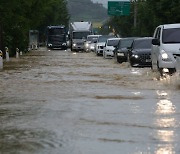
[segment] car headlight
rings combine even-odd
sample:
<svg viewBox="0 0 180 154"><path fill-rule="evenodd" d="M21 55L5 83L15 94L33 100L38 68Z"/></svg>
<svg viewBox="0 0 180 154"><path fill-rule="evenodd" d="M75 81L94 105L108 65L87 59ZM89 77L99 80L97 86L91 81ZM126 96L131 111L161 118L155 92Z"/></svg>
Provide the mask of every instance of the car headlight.
<svg viewBox="0 0 180 154"><path fill-rule="evenodd" d="M74 42L73 44L74 48L76 45Z"/></svg>
<svg viewBox="0 0 180 154"><path fill-rule="evenodd" d="M68 44L64 43L61 45L65 46Z"/></svg>
<svg viewBox="0 0 180 154"><path fill-rule="evenodd" d="M51 44L50 42L48 45L49 47L53 45Z"/></svg>
<svg viewBox="0 0 180 154"><path fill-rule="evenodd" d="M136 58L140 57L138 55L134 54L133 53L132 57Z"/></svg>
<svg viewBox="0 0 180 154"><path fill-rule="evenodd" d="M163 50L162 49L161 54L162 60L167 61L171 61L171 59L170 59L168 54Z"/></svg>
<svg viewBox="0 0 180 154"><path fill-rule="evenodd" d="M91 46L91 49L95 49L95 47L93 46Z"/></svg>
<svg viewBox="0 0 180 154"><path fill-rule="evenodd" d="M85 46L88 47L89 45L90 44L86 43Z"/></svg>

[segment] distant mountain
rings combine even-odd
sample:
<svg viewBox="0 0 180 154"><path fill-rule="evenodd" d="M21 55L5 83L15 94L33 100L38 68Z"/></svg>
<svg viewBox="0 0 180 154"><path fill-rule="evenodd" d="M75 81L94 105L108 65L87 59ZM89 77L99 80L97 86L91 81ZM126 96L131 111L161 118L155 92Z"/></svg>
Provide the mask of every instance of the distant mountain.
<svg viewBox="0 0 180 154"><path fill-rule="evenodd" d="M103 7L103 5L98 3L94 3L90 0L68 0L68 8L70 16L70 21L88 21L97 22L101 22L107 19L108 17L107 13L107 9Z"/></svg>

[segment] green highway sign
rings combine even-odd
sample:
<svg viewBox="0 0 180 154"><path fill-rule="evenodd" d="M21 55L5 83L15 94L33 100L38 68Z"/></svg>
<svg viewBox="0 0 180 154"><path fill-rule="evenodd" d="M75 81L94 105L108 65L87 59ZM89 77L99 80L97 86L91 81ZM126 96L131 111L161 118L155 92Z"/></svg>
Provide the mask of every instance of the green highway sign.
<svg viewBox="0 0 180 154"><path fill-rule="evenodd" d="M129 15L130 13L130 2L128 1L108 1L108 15L113 16L118 16Z"/></svg>

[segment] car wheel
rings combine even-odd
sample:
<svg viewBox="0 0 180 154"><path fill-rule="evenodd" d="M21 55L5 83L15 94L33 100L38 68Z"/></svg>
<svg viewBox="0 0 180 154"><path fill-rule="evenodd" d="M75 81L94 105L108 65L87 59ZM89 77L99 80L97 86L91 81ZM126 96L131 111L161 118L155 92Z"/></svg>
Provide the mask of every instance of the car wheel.
<svg viewBox="0 0 180 154"><path fill-rule="evenodd" d="M176 69L174 68L170 68L169 70L169 74L172 75L176 72Z"/></svg>
<svg viewBox="0 0 180 154"><path fill-rule="evenodd" d="M158 70L158 64L156 65L153 64L153 60L151 63L151 68L153 72L157 70ZM158 62L157 61L157 63L158 63Z"/></svg>
<svg viewBox="0 0 180 154"><path fill-rule="evenodd" d="M129 55L128 53L127 60L127 61L130 65L132 68L133 65L130 59Z"/></svg>
<svg viewBox="0 0 180 154"><path fill-rule="evenodd" d="M116 59L118 63L122 63L122 61L117 57Z"/></svg>
<svg viewBox="0 0 180 154"><path fill-rule="evenodd" d="M159 63L157 61L157 69L161 76L163 76L163 68L159 68Z"/></svg>

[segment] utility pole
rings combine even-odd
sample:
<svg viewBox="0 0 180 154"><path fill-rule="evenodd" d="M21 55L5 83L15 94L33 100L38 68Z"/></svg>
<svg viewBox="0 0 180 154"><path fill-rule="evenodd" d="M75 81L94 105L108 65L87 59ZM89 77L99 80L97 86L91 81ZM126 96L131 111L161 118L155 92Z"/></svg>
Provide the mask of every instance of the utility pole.
<svg viewBox="0 0 180 154"><path fill-rule="evenodd" d="M137 26L137 0L134 0L134 28L138 27Z"/></svg>

